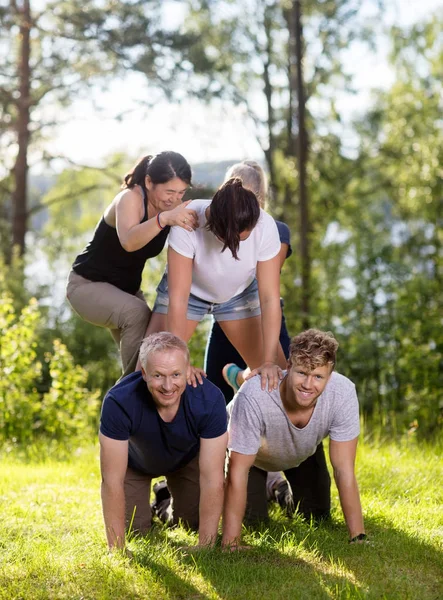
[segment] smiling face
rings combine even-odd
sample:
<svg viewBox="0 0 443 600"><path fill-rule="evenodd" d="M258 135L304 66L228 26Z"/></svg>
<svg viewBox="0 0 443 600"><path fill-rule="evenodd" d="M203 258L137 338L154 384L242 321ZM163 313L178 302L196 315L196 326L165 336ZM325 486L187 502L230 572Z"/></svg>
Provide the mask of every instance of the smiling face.
<svg viewBox="0 0 443 600"><path fill-rule="evenodd" d="M287 389L290 390L294 407L302 410L309 409L314 407L318 398L322 393L328 381L333 369L333 365L329 363L311 370L299 362L288 366L287 381Z"/></svg>
<svg viewBox="0 0 443 600"><path fill-rule="evenodd" d="M187 183L177 177L174 178L165 183L154 184L148 175L145 180L149 202L158 212L170 210L174 208L180 204L184 195L189 187Z"/></svg>
<svg viewBox="0 0 443 600"><path fill-rule="evenodd" d="M142 376L145 381L160 414L163 414L172 419L179 408L181 396L186 388L189 363L185 353L179 349L172 350L152 352L146 361L144 369L142 366Z"/></svg>

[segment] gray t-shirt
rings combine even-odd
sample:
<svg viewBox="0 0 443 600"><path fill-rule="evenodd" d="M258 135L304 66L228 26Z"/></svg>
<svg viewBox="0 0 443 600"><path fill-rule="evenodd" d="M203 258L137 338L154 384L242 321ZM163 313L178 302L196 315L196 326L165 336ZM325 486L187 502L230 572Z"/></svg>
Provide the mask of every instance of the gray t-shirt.
<svg viewBox="0 0 443 600"><path fill-rule="evenodd" d="M261 388L259 376L254 377L243 384L240 390L227 407L229 417L229 439L228 448L241 454L256 455L255 466L267 471L277 471L289 469L299 465L316 451L318 445L328 434L333 441L350 441L358 436L360 430L358 401L354 384L347 378L333 371L323 392L318 399L308 424L302 428L295 427L288 417L282 403L279 389L270 392Z"/></svg>

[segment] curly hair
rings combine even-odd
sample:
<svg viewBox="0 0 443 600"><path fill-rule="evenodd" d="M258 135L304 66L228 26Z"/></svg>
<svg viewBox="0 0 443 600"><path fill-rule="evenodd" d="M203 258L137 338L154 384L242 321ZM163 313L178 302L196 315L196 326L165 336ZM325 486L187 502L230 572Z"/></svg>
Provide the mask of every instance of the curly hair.
<svg viewBox="0 0 443 600"><path fill-rule="evenodd" d="M169 352L175 350L179 350L183 352L188 362L189 362L189 350L187 344L182 340L176 336L168 332L160 332L151 334L142 340L139 356L141 364L145 370L146 369L147 363L151 354L158 352Z"/></svg>
<svg viewBox="0 0 443 600"><path fill-rule="evenodd" d="M289 360L292 365L297 364L303 365L311 371L318 367L328 364L336 365L336 353L339 345L332 332L325 332L315 329L309 329L292 338L289 350Z"/></svg>

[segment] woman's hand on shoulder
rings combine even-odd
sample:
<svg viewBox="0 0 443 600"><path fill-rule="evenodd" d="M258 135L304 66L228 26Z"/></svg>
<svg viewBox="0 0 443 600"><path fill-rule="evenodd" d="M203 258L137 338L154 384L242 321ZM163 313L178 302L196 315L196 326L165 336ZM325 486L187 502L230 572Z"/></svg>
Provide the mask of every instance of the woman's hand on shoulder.
<svg viewBox="0 0 443 600"><path fill-rule="evenodd" d="M203 385L203 377L207 378L206 377L207 375L205 371L197 367L195 367L191 365L188 370L187 383L195 388L196 388L198 383Z"/></svg>
<svg viewBox="0 0 443 600"><path fill-rule="evenodd" d="M171 210L161 212L160 219L163 226L169 225L170 226L179 226L188 231L194 231L198 226L198 217L195 210L186 208L192 200L188 200Z"/></svg>
<svg viewBox="0 0 443 600"><path fill-rule="evenodd" d="M262 390L266 390L266 384L268 384L268 390L272 391L278 388L280 379L283 379L283 372L281 368L276 364L271 362L265 362L264 364L257 368L251 371L245 378L245 381L256 375L260 375L261 379L261 386Z"/></svg>

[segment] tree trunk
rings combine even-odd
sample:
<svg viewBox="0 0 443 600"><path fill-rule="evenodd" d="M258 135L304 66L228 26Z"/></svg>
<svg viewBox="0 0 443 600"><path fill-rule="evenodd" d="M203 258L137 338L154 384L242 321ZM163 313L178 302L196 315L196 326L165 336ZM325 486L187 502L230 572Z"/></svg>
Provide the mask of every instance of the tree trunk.
<svg viewBox="0 0 443 600"><path fill-rule="evenodd" d="M302 65L303 59L303 39L300 0L294 0L293 8L294 12L294 28L296 52L297 93L298 103L298 134L297 155L298 161L299 183L300 239L301 269L301 281L302 285L301 296L301 313L302 325L305 329L309 327L310 307L310 283L311 269L309 235L310 230L308 196L306 186L306 170L308 154L308 147L305 123L305 94Z"/></svg>
<svg viewBox="0 0 443 600"><path fill-rule="evenodd" d="M268 130L268 147L264 154L267 162L269 173L271 197L276 200L276 180L275 157L275 136L274 132L275 118L274 110L272 102L272 86L270 78L270 68L272 64L273 45L272 38L272 20L271 7L267 6L264 12L264 30L266 37L266 60L263 67L264 89L266 100L268 116L267 122Z"/></svg>
<svg viewBox="0 0 443 600"><path fill-rule="evenodd" d="M27 229L27 187L28 165L27 155L30 138L29 126L30 122L30 39L31 21L30 0L23 0L22 5L17 9L20 17L20 52L19 75L19 97L17 102L18 116L17 132L18 136L18 150L15 164L13 169L14 189L12 197L13 205L12 243L18 246L20 255L24 255L25 247L25 237Z"/></svg>

